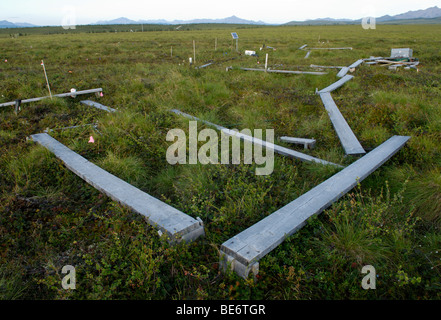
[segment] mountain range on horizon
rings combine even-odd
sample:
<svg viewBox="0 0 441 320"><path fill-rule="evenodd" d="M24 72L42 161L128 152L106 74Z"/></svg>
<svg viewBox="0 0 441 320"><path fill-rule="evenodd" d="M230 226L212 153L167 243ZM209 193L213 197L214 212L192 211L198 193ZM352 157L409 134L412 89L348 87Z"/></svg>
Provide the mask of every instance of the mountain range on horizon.
<svg viewBox="0 0 441 320"><path fill-rule="evenodd" d="M178 20L168 21L163 19L149 20L140 20L136 21L123 17L117 19L105 21L98 21L92 25L103 25L126 24L161 24L168 25L191 24L204 24L208 23L231 24L250 24L263 25L268 24L262 21L245 20L233 15L233 16L225 18L219 19L207 19L201 18L203 19L183 20Z"/></svg>
<svg viewBox="0 0 441 320"><path fill-rule="evenodd" d="M233 16L221 19L205 19L205 18L189 20L178 20L168 21L164 19L142 20L135 21L124 17L111 20L96 21L96 23L92 23L89 25L106 25L149 24L174 25L189 24L207 24L211 23L224 24L238 24L261 25L272 25L261 21L257 21L242 19L233 15ZM434 20L435 23L441 23L441 15L441 8L436 6L425 9L412 11L392 16L387 15L376 18L376 21L382 23L399 23L400 21L419 20L427 21ZM352 20L348 19L319 18L315 19L302 21L293 21L281 24L271 24L274 25L315 25L338 24L351 24L360 23L361 19ZM14 23L4 20L0 22L0 28L12 28L35 27L39 26L28 23Z"/></svg>
<svg viewBox="0 0 441 320"><path fill-rule="evenodd" d="M426 9L411 11L404 13L392 16L386 15L380 17L376 17L376 21L381 23L382 22L390 23L403 21L441 18L441 8L435 6ZM363 19L354 19L356 20L347 19L321 18L317 19L314 19L302 21L292 21L285 24L286 25L293 25L316 24L328 24L326 23L335 24L351 24L360 23ZM438 22L441 23L441 21Z"/></svg>

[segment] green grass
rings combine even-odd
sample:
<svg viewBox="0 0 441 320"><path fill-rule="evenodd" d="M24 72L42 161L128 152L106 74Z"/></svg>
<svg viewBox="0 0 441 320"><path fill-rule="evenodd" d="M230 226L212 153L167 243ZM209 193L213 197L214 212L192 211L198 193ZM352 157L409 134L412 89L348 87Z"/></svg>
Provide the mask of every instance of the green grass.
<svg viewBox="0 0 441 320"><path fill-rule="evenodd" d="M440 299L441 259L440 219L441 211L441 93L439 44L441 32L440 25L377 26L377 30L364 30L359 26L235 27L240 36L240 50L256 50L260 57L239 56L230 35L232 26L194 25L178 32L167 27L145 27L146 32L122 32L134 26L122 26L118 33L106 26L70 31L59 28L17 29L18 36L11 37L10 30L0 30L0 102L48 95L40 60L44 59L53 94L101 87L105 96L50 99L23 105L20 113L15 115L12 107L0 108L0 299ZM387 56L393 47L411 47L421 62L418 70L389 70L379 66L361 66L355 71L353 79L333 94L336 103L365 149L372 150L393 135L411 135L411 139L401 151L347 195L262 259L257 282L219 271L219 248L222 243L332 176L336 171L276 155L274 172L269 176L255 176L255 165L169 165L166 160L167 132L175 127L188 132L188 121L169 112L172 107L229 128L274 129L276 138L285 135L317 139L316 149L305 151L302 146L280 144L332 162L348 165L357 159L346 156L319 97L314 92L335 82L336 69L323 76L271 74L239 71L233 67L262 67L267 52L270 66L288 70L311 70L310 65L346 65L370 56ZM91 126L50 132L52 136L86 158L124 180L194 217L202 217L207 236L193 243L171 247L143 218L118 205L69 171L48 151L26 140L29 135L45 130L98 122L98 129ZM372 264L378 273L377 290L363 291L361 267ZM68 264L75 265L77 273L77 290L63 291L61 268ZM351 46L354 50L312 52L310 59L304 60L305 52L296 49L303 44L334 47ZM91 99L120 111L111 114L80 104L81 99ZM188 67L188 58L193 56L193 39L197 49L196 66L214 60L216 64L200 70ZM259 51L263 43L275 47L277 51ZM213 49L217 37L218 51ZM88 143L90 135L96 143Z"/></svg>

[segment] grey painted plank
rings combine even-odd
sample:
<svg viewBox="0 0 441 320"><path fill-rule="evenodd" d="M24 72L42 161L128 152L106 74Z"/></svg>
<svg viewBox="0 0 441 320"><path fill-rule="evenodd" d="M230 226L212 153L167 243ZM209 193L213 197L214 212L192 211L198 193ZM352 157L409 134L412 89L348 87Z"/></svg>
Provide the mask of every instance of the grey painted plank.
<svg viewBox="0 0 441 320"><path fill-rule="evenodd" d="M199 121L206 124L214 127L223 132L229 136L234 136L246 141L248 141L254 144L257 144L272 150L275 152L285 156L287 156L298 159L302 161L317 163L325 165L329 165L336 166L342 168L342 166L337 164L320 159L313 157L309 155L292 150L281 146L258 139L218 125L198 118L185 113L175 109L169 111L193 120Z"/></svg>
<svg viewBox="0 0 441 320"><path fill-rule="evenodd" d="M318 75L324 75L328 74L326 72L322 72L306 71L297 71L279 70L267 70L267 72L279 73L296 74L301 74Z"/></svg>
<svg viewBox="0 0 441 320"><path fill-rule="evenodd" d="M399 151L410 138L405 136L394 136L360 159L309 191L298 198L227 241L221 245L221 260L231 263L231 267L241 276L246 278L253 264L255 270L259 260L302 227L311 216L319 214L339 199Z"/></svg>
<svg viewBox="0 0 441 320"><path fill-rule="evenodd" d="M169 236L171 241L190 241L205 234L202 222L193 218L144 192L97 166L45 133L37 134L31 136L32 140L38 143L54 153L56 157L63 161L66 167L81 178L98 190L104 193L114 200L136 212L146 217L147 222Z"/></svg>
<svg viewBox="0 0 441 320"><path fill-rule="evenodd" d="M358 67L360 65L365 61L362 59L360 59L358 60L352 64L348 67L349 69Z"/></svg>
<svg viewBox="0 0 441 320"><path fill-rule="evenodd" d="M345 76L341 78L341 79L329 86L317 92L320 94L320 93L329 92L333 91L345 84L345 83L353 78L353 76L349 75L345 75Z"/></svg>
<svg viewBox="0 0 441 320"><path fill-rule="evenodd" d="M253 68L240 68L241 70L248 71L259 71L271 73L277 73L296 74L302 74L319 75L323 75L327 74L326 72L322 72L306 71L296 71L282 70L266 69L268 70L263 69Z"/></svg>
<svg viewBox="0 0 441 320"><path fill-rule="evenodd" d="M54 129L48 129L44 130L45 133L52 132L57 130L61 130L62 131L72 129L79 128L83 127L92 126L96 129L97 128L97 124L95 123L91 123L93 124L88 124L72 126L60 128Z"/></svg>
<svg viewBox="0 0 441 320"><path fill-rule="evenodd" d="M52 95L52 97L65 97L81 95L93 93L102 92L102 88L96 88L98 89L94 89L79 91L72 93L72 92L60 94ZM48 96L44 97L34 98L21 100L21 104L26 103L39 101L50 98L51 97ZM0 107L10 106L15 105L15 101L13 102L4 103L0 104Z"/></svg>
<svg viewBox="0 0 441 320"><path fill-rule="evenodd" d="M350 68L348 67L343 67L339 72L337 75L337 77L341 78L345 76L349 71Z"/></svg>
<svg viewBox="0 0 441 320"><path fill-rule="evenodd" d="M311 139L292 137L291 137L284 136L280 137L280 140L285 142L297 144L303 144L305 149L309 148L308 147L312 148L315 146L316 142L316 140L315 139Z"/></svg>
<svg viewBox="0 0 441 320"><path fill-rule="evenodd" d="M331 121L345 151L349 155L354 155L365 154L365 151L358 140L345 119L336 105L329 91L324 93L320 93L320 97L327 111Z"/></svg>
<svg viewBox="0 0 441 320"><path fill-rule="evenodd" d="M307 44L302 45L300 48L299 46L299 50L302 50L307 47Z"/></svg>
<svg viewBox="0 0 441 320"><path fill-rule="evenodd" d="M311 53L311 51L308 51L305 56L304 59L310 58L309 57Z"/></svg>
<svg viewBox="0 0 441 320"><path fill-rule="evenodd" d="M369 58L362 59L365 61L371 61L380 59L384 59L384 57L376 57L372 56Z"/></svg>
<svg viewBox="0 0 441 320"><path fill-rule="evenodd" d="M310 67L313 68L322 68L337 69L341 69L346 67L343 66L327 66L317 65L311 64Z"/></svg>
<svg viewBox="0 0 441 320"><path fill-rule="evenodd" d="M195 67L195 69L199 69L207 67L214 64L214 62L210 62L212 63L208 63L198 67Z"/></svg>
<svg viewBox="0 0 441 320"><path fill-rule="evenodd" d="M350 47L338 47L334 48L311 48L308 50L351 50L354 48Z"/></svg>
<svg viewBox="0 0 441 320"><path fill-rule="evenodd" d="M117 110L103 105L93 101L89 100L84 100L80 103L90 106L95 107L95 108L103 110L109 112L116 112Z"/></svg>

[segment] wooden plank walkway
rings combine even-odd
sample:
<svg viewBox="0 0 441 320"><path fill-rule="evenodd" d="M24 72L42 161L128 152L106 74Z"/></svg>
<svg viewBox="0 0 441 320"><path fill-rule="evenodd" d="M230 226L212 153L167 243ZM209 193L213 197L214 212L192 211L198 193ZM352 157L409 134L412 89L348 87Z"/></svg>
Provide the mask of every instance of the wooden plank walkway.
<svg viewBox="0 0 441 320"><path fill-rule="evenodd" d="M344 77L327 87L319 91L318 92L318 93L331 92L337 89L353 78L353 76L349 75L345 75Z"/></svg>
<svg viewBox="0 0 441 320"><path fill-rule="evenodd" d="M103 105L93 101L89 100L85 100L81 101L82 104L94 107L98 109L100 109L109 112L116 112L117 110Z"/></svg>
<svg viewBox="0 0 441 320"><path fill-rule="evenodd" d="M352 64L348 67L350 69L355 68L362 64L364 61L363 59L360 59L358 60Z"/></svg>
<svg viewBox="0 0 441 320"><path fill-rule="evenodd" d="M338 108L329 92L323 92L325 93L320 93L320 97L328 113L330 119L345 151L349 155L358 155L366 153L345 119Z"/></svg>
<svg viewBox="0 0 441 320"><path fill-rule="evenodd" d="M410 138L405 136L394 136L366 155L330 178L290 203L222 244L220 250L220 258L221 266L224 270L231 269L243 278L247 278L250 272L257 274L259 266L259 260L275 248L287 238L304 226L309 218L320 213L344 195L399 151Z"/></svg>
<svg viewBox="0 0 441 320"><path fill-rule="evenodd" d="M93 93L102 92L102 88L96 88L98 89L94 89L79 91L66 93L60 94L52 95L52 97L68 97L72 96L74 97L80 95L88 94ZM49 95L44 97L34 98L21 100L21 104L26 103L34 102L43 100L44 99L50 99ZM14 100L13 102L3 103L0 104L0 107L3 107L15 105L16 103Z"/></svg>
<svg viewBox="0 0 441 320"><path fill-rule="evenodd" d="M191 241L205 234L203 224L200 219L195 219L163 202L136 188L92 163L45 133L31 135L32 140L43 146L49 150L64 163L67 168L98 190L104 193L109 197L145 217L148 223L154 227L159 229L160 233L166 233L170 242Z"/></svg>
<svg viewBox="0 0 441 320"><path fill-rule="evenodd" d="M344 67L338 72L337 77L341 78L343 77L349 72L350 68L348 67Z"/></svg>
<svg viewBox="0 0 441 320"><path fill-rule="evenodd" d="M342 168L343 166L330 162L302 153L271 143L240 133L237 131L229 129L207 121L203 120L180 111L172 108L171 112L181 115L189 119L201 122L214 127L223 132L229 136L234 136L246 141L256 144L260 145L263 147L274 150L276 153L298 159L302 161L308 162L319 163L319 164L336 166Z"/></svg>

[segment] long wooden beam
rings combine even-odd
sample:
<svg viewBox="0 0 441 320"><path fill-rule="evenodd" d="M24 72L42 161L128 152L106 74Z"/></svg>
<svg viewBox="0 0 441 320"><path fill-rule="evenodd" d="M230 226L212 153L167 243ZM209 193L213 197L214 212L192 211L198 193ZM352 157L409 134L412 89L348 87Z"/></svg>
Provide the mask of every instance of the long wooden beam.
<svg viewBox="0 0 441 320"><path fill-rule="evenodd" d="M328 73L324 72L306 71L296 71L282 70L266 69L268 70L263 69L253 68L240 68L241 70L248 71L259 71L271 73L277 73L296 74L301 74L320 75L324 75Z"/></svg>
<svg viewBox="0 0 441 320"><path fill-rule="evenodd" d="M333 69L341 69L346 67L342 66L327 66L317 65L311 64L310 67L313 68L321 68L328 69L326 68Z"/></svg>
<svg viewBox="0 0 441 320"><path fill-rule="evenodd" d="M350 69L355 68L362 64L364 61L363 59L360 59L358 60L352 64L348 67Z"/></svg>
<svg viewBox="0 0 441 320"><path fill-rule="evenodd" d="M195 69L201 69L209 66L214 64L214 62L210 62L210 63L205 64L198 67L195 67Z"/></svg>
<svg viewBox="0 0 441 320"><path fill-rule="evenodd" d="M339 47L341 48L336 47L334 48L310 48L307 50L353 50L353 48L351 47Z"/></svg>
<svg viewBox="0 0 441 320"><path fill-rule="evenodd" d="M94 107L98 109L103 110L109 112L116 112L117 110L103 105L93 101L89 100L85 100L81 101L82 104Z"/></svg>
<svg viewBox="0 0 441 320"><path fill-rule="evenodd" d="M250 272L257 274L259 269L259 260L279 245L287 238L304 226L309 218L320 213L344 195L399 151L410 138L405 136L394 136L360 159L293 201L242 232L223 243L220 249L220 263L223 270L234 270L240 277L247 278Z"/></svg>
<svg viewBox="0 0 441 320"><path fill-rule="evenodd" d="M274 152L278 153L282 155L287 156L298 159L302 161L317 163L325 165L329 165L336 166L342 168L342 166L337 164L313 157L309 155L299 152L259 139L238 132L218 125L198 118L185 113L175 109L169 111L193 120L199 121L206 124L214 127L223 132L227 135L236 137L254 144L260 145L263 147L274 150Z"/></svg>
<svg viewBox="0 0 441 320"><path fill-rule="evenodd" d="M349 155L358 155L366 153L345 119L338 108L329 92L323 92L325 93L320 93L320 97L328 113L330 119L345 151Z"/></svg>
<svg viewBox="0 0 441 320"><path fill-rule="evenodd" d="M344 67L337 73L337 77L341 78L345 76L348 73L350 69L349 67Z"/></svg>
<svg viewBox="0 0 441 320"><path fill-rule="evenodd" d="M52 97L67 97L71 96L74 97L78 95L81 95L93 93L102 92L102 88L96 88L98 89L94 89L79 91L66 93L60 94L52 95ZM49 96L45 96L45 97L34 98L21 100L20 104L39 101L50 98ZM16 104L15 100L12 102L2 103L1 102L0 107L12 106Z"/></svg>
<svg viewBox="0 0 441 320"><path fill-rule="evenodd" d="M354 77L350 75L345 75L339 80L327 87L317 92L318 94L326 92L330 92L335 90L340 87L348 81L352 79Z"/></svg>
<svg viewBox="0 0 441 320"><path fill-rule="evenodd" d="M49 150L64 163L67 168L98 190L104 193L109 197L145 217L148 223L154 227L159 229L160 234L165 233L170 242L191 241L205 234L203 224L200 219L195 219L163 202L142 191L90 162L53 138L46 133L31 135L31 139Z"/></svg>

